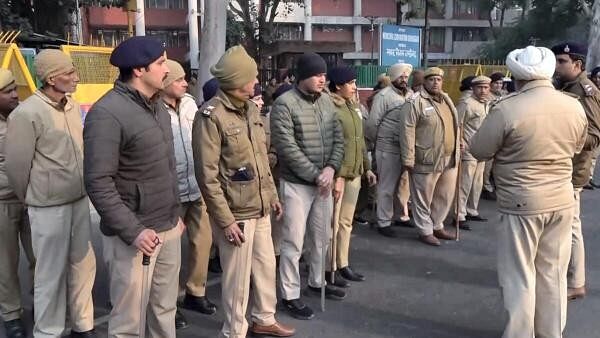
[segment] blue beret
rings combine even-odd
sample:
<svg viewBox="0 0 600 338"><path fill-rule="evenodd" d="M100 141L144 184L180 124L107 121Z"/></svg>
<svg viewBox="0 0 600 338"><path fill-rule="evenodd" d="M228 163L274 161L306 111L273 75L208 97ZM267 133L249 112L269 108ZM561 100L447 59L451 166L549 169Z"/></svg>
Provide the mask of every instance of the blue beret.
<svg viewBox="0 0 600 338"><path fill-rule="evenodd" d="M135 36L124 41L117 46L113 51L110 57L110 63L116 67L124 69L148 66L162 56L165 52L165 48L161 42L151 37L143 36Z"/></svg>
<svg viewBox="0 0 600 338"><path fill-rule="evenodd" d="M599 73L600 73L600 66L596 67L591 71L591 76L594 77Z"/></svg>
<svg viewBox="0 0 600 338"><path fill-rule="evenodd" d="M347 83L355 79L356 79L356 73L354 69L349 67L345 67L335 67L330 70L328 76L329 80L335 85L342 85Z"/></svg>
<svg viewBox="0 0 600 338"><path fill-rule="evenodd" d="M555 46L551 48L552 52L556 55L566 54L583 57L587 57L588 49L586 45L572 42L567 42Z"/></svg>
<svg viewBox="0 0 600 338"><path fill-rule="evenodd" d="M206 82L203 86L202 88L203 94L203 98L205 102L210 100L211 98L215 96L219 88L219 83L217 79L216 78L212 78Z"/></svg>

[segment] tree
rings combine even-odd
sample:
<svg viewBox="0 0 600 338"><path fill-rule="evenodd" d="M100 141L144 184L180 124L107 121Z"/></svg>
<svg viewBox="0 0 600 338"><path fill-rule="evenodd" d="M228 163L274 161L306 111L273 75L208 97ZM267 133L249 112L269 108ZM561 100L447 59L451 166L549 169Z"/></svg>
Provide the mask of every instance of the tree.
<svg viewBox="0 0 600 338"><path fill-rule="evenodd" d="M420 6L423 2L419 0L397 0L397 9L400 13L397 12L397 22L399 18L401 23L402 19L402 5L409 5L409 10L404 15L404 19L424 18L424 27L423 60L423 66L428 67L429 57L430 26L429 19L430 21L430 11L436 11L441 13L444 6L444 1L440 0L424 0L424 6Z"/></svg>
<svg viewBox="0 0 600 338"><path fill-rule="evenodd" d="M600 65L600 0L596 0L593 5L592 14L589 37L589 45L587 63L589 69Z"/></svg>
<svg viewBox="0 0 600 338"><path fill-rule="evenodd" d="M204 25L203 23L200 46L197 93L194 93L197 98L203 97L201 89L203 84L212 78L210 71L210 67L218 62L219 59L225 50L226 26L227 11L222 0L205 0Z"/></svg>
<svg viewBox="0 0 600 338"><path fill-rule="evenodd" d="M271 43L277 39L277 33L275 19L279 16L289 15L297 6L303 6L304 0L263 0L259 1L251 0L232 0L229 4L229 22L232 28L228 28L229 40L233 42L242 43L250 55L259 61L262 54L264 47Z"/></svg>

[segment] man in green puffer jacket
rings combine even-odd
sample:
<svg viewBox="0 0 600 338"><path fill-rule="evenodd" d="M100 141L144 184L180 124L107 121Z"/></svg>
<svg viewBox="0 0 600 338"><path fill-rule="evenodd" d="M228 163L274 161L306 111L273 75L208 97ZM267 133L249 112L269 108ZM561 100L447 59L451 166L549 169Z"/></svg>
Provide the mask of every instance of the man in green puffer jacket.
<svg viewBox="0 0 600 338"><path fill-rule="evenodd" d="M325 76L327 69L325 62L320 56L314 53L306 53L298 59L298 83L296 87L282 95L274 103L271 115L271 140L277 151L280 170L280 198L283 203L284 212L280 253L280 277L282 289L283 303L292 316L301 319L309 319L315 316L313 311L300 301L300 287L299 260L302 252L304 236L307 228L310 234L307 247L310 253L308 287L309 291L318 294L324 281L322 274L323 253L327 248L331 234L331 222L333 205L331 192L334 181L334 175L340 168L344 153L344 142L342 129L336 117L336 110L329 96L321 94L325 86ZM326 286L326 297L333 299L341 299L345 297L345 292L331 286Z"/></svg>

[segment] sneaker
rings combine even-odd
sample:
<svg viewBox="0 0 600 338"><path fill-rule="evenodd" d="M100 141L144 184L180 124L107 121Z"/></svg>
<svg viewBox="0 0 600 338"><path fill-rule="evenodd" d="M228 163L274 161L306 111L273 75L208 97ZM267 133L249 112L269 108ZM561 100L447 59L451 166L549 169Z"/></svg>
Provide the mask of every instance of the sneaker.
<svg viewBox="0 0 600 338"><path fill-rule="evenodd" d="M326 285L325 288L325 294L326 298L333 300L341 300L345 298L346 297L346 293L342 290L330 285ZM308 286L307 290L308 290L310 294L318 296L322 295L321 294L321 289L320 287L316 287Z"/></svg>
<svg viewBox="0 0 600 338"><path fill-rule="evenodd" d="M312 309L303 303L300 299L296 299L288 300L282 299L282 303L291 316L297 319L304 320L309 320L314 318L314 313Z"/></svg>

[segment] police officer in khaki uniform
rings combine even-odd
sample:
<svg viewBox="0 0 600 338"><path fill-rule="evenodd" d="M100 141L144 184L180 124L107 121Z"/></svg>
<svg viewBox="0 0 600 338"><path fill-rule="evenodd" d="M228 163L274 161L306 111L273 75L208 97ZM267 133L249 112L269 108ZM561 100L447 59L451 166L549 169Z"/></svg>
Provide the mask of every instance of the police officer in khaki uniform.
<svg viewBox="0 0 600 338"><path fill-rule="evenodd" d="M455 236L445 231L443 223L452 205L457 177L457 164L460 158L458 132L458 116L454 105L448 95L442 91L444 71L436 66L426 70L425 75L424 89L402 107L402 116L398 130L398 137L400 141L403 170L407 170L410 174L411 180L411 193L413 205L413 216L415 224L419 232L419 239L426 244L436 246L441 245L439 239L452 240Z"/></svg>
<svg viewBox="0 0 600 338"><path fill-rule="evenodd" d="M249 327L245 315L252 281L253 306L251 312L253 325L250 329L251 333L283 337L292 336L296 330L276 322L275 257L271 235L270 212L275 212L279 218L283 212L278 199L269 166L262 119L256 105L249 100L253 95L258 73L256 63L241 46L235 46L226 51L217 64L211 67L211 72L219 82L218 94L202 106L194 121L192 138L196 175L212 221L214 240L218 244L222 268L222 304L225 314L225 321L219 337L245 338Z"/></svg>
<svg viewBox="0 0 600 338"><path fill-rule="evenodd" d="M461 229L470 230L470 225L466 223L468 220L477 221L488 221L479 215L478 209L479 199L482 189L485 162L476 161L467 148L463 150L461 158L461 176L459 196L459 203L458 218ZM486 76L479 76L471 79L471 85L472 95L460 103L457 108L460 123L462 127L462 142L465 146L478 129L487 115L489 108L488 99L489 99L491 79Z"/></svg>
<svg viewBox="0 0 600 338"><path fill-rule="evenodd" d="M495 104L480 128L470 141L468 147L472 155L479 160L494 158L494 172L496 179L498 204L501 215L497 238L498 246L498 275L508 319L502 338L542 337L560 338L566 322L567 302L567 276L574 209L573 186L571 182L573 156L582 149L586 140L587 121L584 110L576 100L555 90L550 80L555 70L555 55L547 48L531 46L508 53L507 65L516 80L518 92L507 96Z"/></svg>
<svg viewBox="0 0 600 338"><path fill-rule="evenodd" d="M377 188L377 214L378 232L387 237L396 237L395 231L390 227L393 219L401 225L407 225L410 219L408 213L408 201L410 197L410 189L408 172L400 172L400 150L395 136L398 122L398 114L390 114L393 108L404 104L407 98L414 94L407 84L412 71L412 65L400 63L390 67L388 73L392 84L378 92L373 99L373 104L367 121L365 133L367 139L376 140L375 146L376 150L375 155L379 184Z"/></svg>
<svg viewBox="0 0 600 338"><path fill-rule="evenodd" d="M7 338L24 338L26 334L21 319L22 306L19 273L19 261L20 251L19 242L21 242L29 264L30 276L33 277L35 262L31 240L31 232L24 205L18 199L8 182L5 170L5 163L4 147L7 129L7 118L19 103L15 79L10 70L0 69L0 312L5 328Z"/></svg>
<svg viewBox="0 0 600 338"><path fill-rule="evenodd" d="M581 219L580 218L580 195L583 187L589 183L590 171L592 160L600 144L600 91L587 76L585 69L585 63L588 47L574 43L564 43L553 47L552 50L556 56L556 73L559 89L576 95L585 111L588 123L587 136L583 150L573 158L573 185L575 189L575 213L573 221L572 250L568 276L568 298L573 299L585 296L585 253Z"/></svg>

